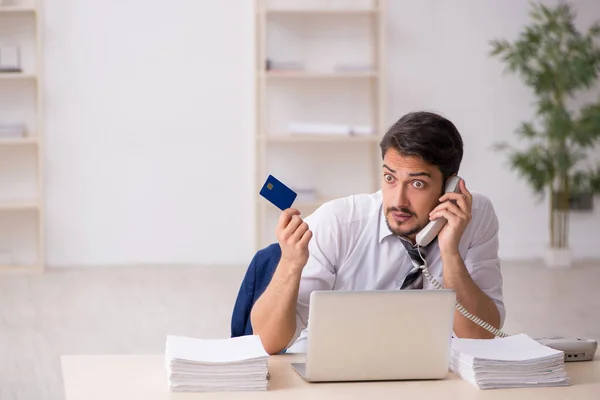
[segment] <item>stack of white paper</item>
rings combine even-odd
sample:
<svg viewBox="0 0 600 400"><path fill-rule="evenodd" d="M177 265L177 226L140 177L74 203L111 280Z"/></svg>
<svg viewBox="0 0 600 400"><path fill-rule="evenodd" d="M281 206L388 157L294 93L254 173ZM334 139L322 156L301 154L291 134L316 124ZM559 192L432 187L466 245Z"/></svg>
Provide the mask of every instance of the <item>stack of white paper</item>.
<svg viewBox="0 0 600 400"><path fill-rule="evenodd" d="M337 124L311 123L293 122L288 125L288 130L291 134L298 135L317 135L321 134L330 135L370 135L374 134L374 130L372 126L366 125L353 125Z"/></svg>
<svg viewBox="0 0 600 400"><path fill-rule="evenodd" d="M170 390L174 392L249 391L267 390L268 385L268 354L265 350L259 337L254 335L225 339L202 340L193 338L168 335L166 345L166 366Z"/></svg>
<svg viewBox="0 0 600 400"><path fill-rule="evenodd" d="M524 334L520 334L503 338L485 340L463 339L452 339L451 361L450 370L479 389L561 386L571 385L564 366L564 353L541 344Z"/></svg>
<svg viewBox="0 0 600 400"><path fill-rule="evenodd" d="M350 135L350 128L348 125L338 124L312 123L307 123L291 122L288 127L289 132L293 134L324 134L333 135L337 134L342 135Z"/></svg>

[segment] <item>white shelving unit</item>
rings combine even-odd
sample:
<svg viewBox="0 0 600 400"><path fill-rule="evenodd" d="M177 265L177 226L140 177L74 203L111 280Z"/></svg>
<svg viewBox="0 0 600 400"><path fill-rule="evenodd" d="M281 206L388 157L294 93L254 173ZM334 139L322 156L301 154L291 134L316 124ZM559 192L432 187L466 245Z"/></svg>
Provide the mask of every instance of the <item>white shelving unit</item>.
<svg viewBox="0 0 600 400"><path fill-rule="evenodd" d="M380 150L379 143L385 128L384 92L385 84L384 57L385 5L383 0L256 0L256 91L257 95L256 138L256 187L258 192L269 173L298 192L299 196L293 206L307 216L326 201L351 194L371 192L379 189ZM276 241L275 229L280 210L258 195L256 204L257 250ZM303 126L293 124L308 124L315 129L303 131L292 127ZM358 134L357 126L371 128ZM339 129L346 126L351 133ZM320 131L314 127L325 127Z"/></svg>
<svg viewBox="0 0 600 400"><path fill-rule="evenodd" d="M45 263L44 206L43 113L43 92L41 14L40 0L0 0L0 44L18 46L20 53L21 72L0 72L0 124L24 124L25 132L22 137L0 137L0 272L43 272Z"/></svg>

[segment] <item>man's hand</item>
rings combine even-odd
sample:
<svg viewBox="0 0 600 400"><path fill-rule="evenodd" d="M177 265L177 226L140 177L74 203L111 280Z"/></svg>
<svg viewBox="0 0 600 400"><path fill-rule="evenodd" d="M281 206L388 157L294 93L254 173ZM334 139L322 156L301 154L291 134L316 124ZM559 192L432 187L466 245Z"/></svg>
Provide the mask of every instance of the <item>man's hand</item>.
<svg viewBox="0 0 600 400"><path fill-rule="evenodd" d="M281 249L282 255L274 274L265 292L261 295L252 308L251 315L251 323L255 334L259 335L266 350L269 354L276 354L283 350L294 336L296 329L296 308L301 277L301 273L309 258L308 244L312 236L312 232L308 229L308 225L300 218L300 212L295 209L286 209L280 216L276 231L276 235Z"/></svg>
<svg viewBox="0 0 600 400"><path fill-rule="evenodd" d="M448 221L442 229L438 236L438 241L441 255L457 255L459 243L465 230L472 218L472 195L467 189L464 180L460 179L459 186L462 193L446 193L438 200L442 203L435 207L430 214L430 220L435 220L443 216Z"/></svg>
<svg viewBox="0 0 600 400"><path fill-rule="evenodd" d="M296 271L303 269L307 262L309 257L308 245L313 233L309 229L307 224L301 219L299 210L290 208L284 211L280 216L276 230L276 234L282 253L281 258Z"/></svg>

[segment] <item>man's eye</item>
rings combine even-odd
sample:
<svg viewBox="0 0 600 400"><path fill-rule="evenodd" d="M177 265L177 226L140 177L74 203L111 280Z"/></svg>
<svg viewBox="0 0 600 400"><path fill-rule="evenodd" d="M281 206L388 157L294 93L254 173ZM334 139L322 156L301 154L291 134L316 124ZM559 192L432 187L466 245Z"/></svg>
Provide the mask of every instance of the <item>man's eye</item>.
<svg viewBox="0 0 600 400"><path fill-rule="evenodd" d="M425 186L424 182L420 181L414 181L413 184L417 189L420 189L425 187Z"/></svg>
<svg viewBox="0 0 600 400"><path fill-rule="evenodd" d="M386 181L386 182L390 183L393 182L394 178L390 175L388 174L387 173L384 177Z"/></svg>

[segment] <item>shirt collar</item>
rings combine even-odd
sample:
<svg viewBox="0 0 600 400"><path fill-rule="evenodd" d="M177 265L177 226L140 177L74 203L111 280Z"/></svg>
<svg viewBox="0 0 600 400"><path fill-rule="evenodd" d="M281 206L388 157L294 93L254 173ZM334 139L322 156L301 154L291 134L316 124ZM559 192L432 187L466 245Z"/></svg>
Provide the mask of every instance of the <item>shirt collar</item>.
<svg viewBox="0 0 600 400"><path fill-rule="evenodd" d="M386 237L391 236L396 236L391 231L388 226L386 221L385 212L384 208L382 203L380 213L380 217L379 238L379 243L381 243Z"/></svg>

